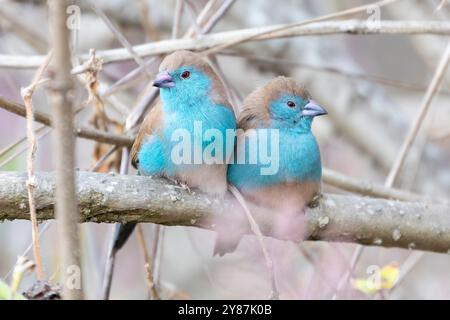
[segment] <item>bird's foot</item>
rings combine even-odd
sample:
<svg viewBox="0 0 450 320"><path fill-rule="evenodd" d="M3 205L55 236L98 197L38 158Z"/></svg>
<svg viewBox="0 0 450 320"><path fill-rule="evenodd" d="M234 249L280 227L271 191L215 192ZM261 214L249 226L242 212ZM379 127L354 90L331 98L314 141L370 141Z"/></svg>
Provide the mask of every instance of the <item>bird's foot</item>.
<svg viewBox="0 0 450 320"><path fill-rule="evenodd" d="M178 184L182 189L187 191L188 193L192 193L190 188L185 182L179 181Z"/></svg>
<svg viewBox="0 0 450 320"><path fill-rule="evenodd" d="M311 201L308 203L308 207L311 208L315 208L319 206L320 204L320 199L324 196L320 193L316 194L315 194Z"/></svg>
<svg viewBox="0 0 450 320"><path fill-rule="evenodd" d="M168 178L171 181L178 186L183 190L187 191L188 193L192 193L190 188L187 184L187 183L183 181L178 179Z"/></svg>

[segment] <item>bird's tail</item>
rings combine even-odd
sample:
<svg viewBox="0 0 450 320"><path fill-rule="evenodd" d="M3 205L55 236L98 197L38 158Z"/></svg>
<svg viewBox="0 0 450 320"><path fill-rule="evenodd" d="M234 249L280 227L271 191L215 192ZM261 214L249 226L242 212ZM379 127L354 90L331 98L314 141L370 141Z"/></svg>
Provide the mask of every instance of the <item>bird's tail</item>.
<svg viewBox="0 0 450 320"><path fill-rule="evenodd" d="M132 233L137 223L131 222L123 224L115 224L114 234L109 250L108 256L105 269L103 285L103 299L108 300L109 298L115 261L115 256L117 252L121 249L128 239Z"/></svg>
<svg viewBox="0 0 450 320"><path fill-rule="evenodd" d="M229 231L225 236L224 232L218 231L217 232L217 236L214 247L213 255L223 256L228 253L231 253L235 251L242 237L242 233L235 236L230 236Z"/></svg>

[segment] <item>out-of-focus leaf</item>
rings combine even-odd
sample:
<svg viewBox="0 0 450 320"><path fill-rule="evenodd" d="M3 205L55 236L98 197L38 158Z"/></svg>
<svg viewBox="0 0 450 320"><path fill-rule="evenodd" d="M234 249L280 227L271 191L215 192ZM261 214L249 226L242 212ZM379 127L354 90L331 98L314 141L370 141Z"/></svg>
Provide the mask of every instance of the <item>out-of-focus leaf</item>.
<svg viewBox="0 0 450 320"><path fill-rule="evenodd" d="M391 263L382 268L380 272L381 280L381 285L382 289L389 289L393 288L393 287L397 281L399 276L399 267L397 263Z"/></svg>
<svg viewBox="0 0 450 320"><path fill-rule="evenodd" d="M352 287L357 290L366 294L371 295L375 294L381 290L385 289L388 290L393 288L398 279L399 275L399 267L397 263L390 263L382 268L373 275L366 278L359 278L351 280Z"/></svg>
<svg viewBox="0 0 450 320"><path fill-rule="evenodd" d="M372 280L362 278L358 278L356 279L352 279L351 282L353 288L359 291L369 295L376 294L374 293L378 292L380 286L374 281Z"/></svg>
<svg viewBox="0 0 450 320"><path fill-rule="evenodd" d="M6 300L11 298L11 288L5 283L1 280L0 281L0 300ZM15 300L26 300L26 299L23 295L19 294L16 293L13 298Z"/></svg>
<svg viewBox="0 0 450 320"><path fill-rule="evenodd" d="M15 265L12 278L11 289L13 292L17 292L19 288L23 278L25 274L30 272L30 273L34 270L35 266L34 262L30 260L23 256L19 256Z"/></svg>

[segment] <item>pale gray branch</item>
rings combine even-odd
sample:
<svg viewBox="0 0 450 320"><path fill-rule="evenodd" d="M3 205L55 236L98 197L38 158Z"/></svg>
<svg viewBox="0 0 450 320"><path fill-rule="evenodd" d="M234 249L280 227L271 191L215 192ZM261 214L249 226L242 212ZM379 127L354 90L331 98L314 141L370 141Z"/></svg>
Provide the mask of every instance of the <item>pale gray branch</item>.
<svg viewBox="0 0 450 320"><path fill-rule="evenodd" d="M434 21L380 21L379 25L374 25L365 20L346 20L342 21L329 21L313 23L302 26L288 28L289 25L279 25L253 28L222 32L198 36L194 38L173 39L147 43L139 45L133 47L133 49L140 57L150 56L169 53L176 50L192 50L197 51L206 50L227 43L243 39L247 42L252 41L258 41L282 38L306 36L342 34L356 35L361 34L371 35L380 34L394 34L415 35L419 34L442 35L450 35L450 22ZM44 56L0 55L0 67L21 68L30 68L37 67L42 64ZM111 50L98 51L96 55L107 63L132 59L133 58L125 47ZM89 54L85 54L80 57L85 60L89 58ZM280 31L275 31L281 28L287 28Z"/></svg>
<svg viewBox="0 0 450 320"><path fill-rule="evenodd" d="M311 240L354 242L362 244L425 250L446 253L450 248L450 205L430 204L418 202L405 202L364 197L326 194L317 209L307 209L307 237ZM171 185L164 180L152 179L148 177L77 172L78 201L83 222L126 222L130 221L149 222L167 225L196 226L215 230L217 219L227 219L235 214L230 208L229 201L221 202L198 192L190 193L177 186ZM0 173L0 220L29 219L26 183L26 173L12 173ZM55 178L53 173L36 173L37 185L35 195L38 218L44 220L53 218ZM271 229L274 214L269 215L258 213L254 216L264 234L268 234Z"/></svg>

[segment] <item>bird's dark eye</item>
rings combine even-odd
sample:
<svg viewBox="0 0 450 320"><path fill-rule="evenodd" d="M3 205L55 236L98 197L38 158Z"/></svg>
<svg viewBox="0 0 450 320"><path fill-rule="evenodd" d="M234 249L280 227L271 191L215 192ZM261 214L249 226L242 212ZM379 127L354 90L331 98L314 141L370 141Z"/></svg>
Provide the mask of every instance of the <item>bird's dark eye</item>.
<svg viewBox="0 0 450 320"><path fill-rule="evenodd" d="M297 105L292 101L288 101L287 104L288 107L293 108Z"/></svg>
<svg viewBox="0 0 450 320"><path fill-rule="evenodd" d="M181 75L182 78L184 79L188 79L190 76L190 72L188 71L184 71Z"/></svg>

